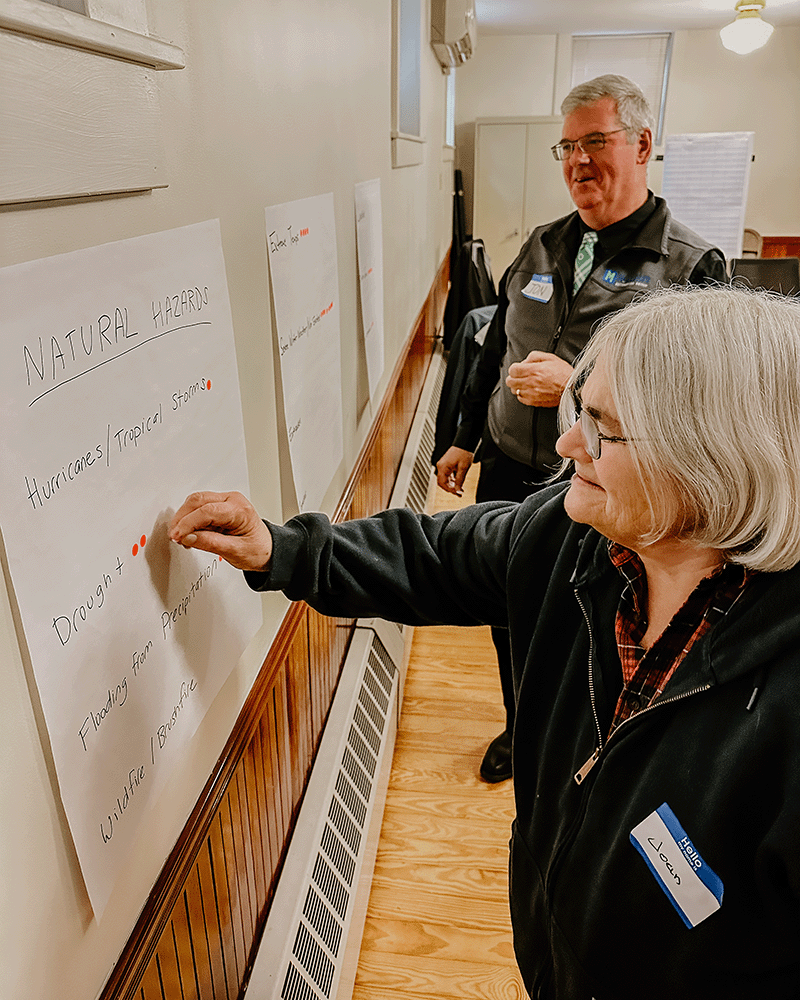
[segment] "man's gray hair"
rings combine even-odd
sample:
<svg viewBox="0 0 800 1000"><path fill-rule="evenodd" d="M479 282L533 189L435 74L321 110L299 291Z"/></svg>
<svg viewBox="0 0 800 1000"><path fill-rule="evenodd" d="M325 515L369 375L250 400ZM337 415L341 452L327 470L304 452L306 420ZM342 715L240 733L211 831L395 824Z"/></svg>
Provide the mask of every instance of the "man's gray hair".
<svg viewBox="0 0 800 1000"><path fill-rule="evenodd" d="M607 318L577 361L569 386L581 386L595 364L600 364L615 403L623 435L643 483L653 517L653 530L645 542L673 536L722 551L727 560L761 571L784 571L800 561L800 299L739 287L692 288L675 286L654 292ZM568 405L562 402L562 427Z"/></svg>
<svg viewBox="0 0 800 1000"><path fill-rule="evenodd" d="M624 76L613 74L606 74L577 85L571 90L562 103L561 112L564 116L607 97L611 98L616 102L617 116L620 126L628 130L628 141L632 144L645 129L654 130L654 115L642 90L632 81Z"/></svg>

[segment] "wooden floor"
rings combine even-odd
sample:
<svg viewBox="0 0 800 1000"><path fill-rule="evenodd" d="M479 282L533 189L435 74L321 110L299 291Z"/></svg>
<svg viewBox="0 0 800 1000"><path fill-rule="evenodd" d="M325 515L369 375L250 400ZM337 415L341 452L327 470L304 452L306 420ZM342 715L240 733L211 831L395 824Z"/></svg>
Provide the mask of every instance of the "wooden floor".
<svg viewBox="0 0 800 1000"><path fill-rule="evenodd" d="M526 996L513 958L507 895L508 843L513 810L511 781L490 786L479 779L479 765L488 742L502 730L504 718L497 668L488 629L420 628L415 633L353 1000L465 1000L521 1000ZM454 497L437 490L436 510L461 505ZM463 503L474 497L474 477L470 475Z"/></svg>

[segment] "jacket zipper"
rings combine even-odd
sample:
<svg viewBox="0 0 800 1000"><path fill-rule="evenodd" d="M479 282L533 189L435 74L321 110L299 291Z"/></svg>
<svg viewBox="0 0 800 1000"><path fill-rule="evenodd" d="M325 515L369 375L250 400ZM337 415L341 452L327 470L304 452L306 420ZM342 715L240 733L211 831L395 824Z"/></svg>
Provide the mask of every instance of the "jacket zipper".
<svg viewBox="0 0 800 1000"><path fill-rule="evenodd" d="M551 345L551 353L556 353L556 349L563 331L567 324L576 306L577 299L580 295L581 289L579 289L577 295L573 297L570 302L569 299L565 310L562 314L562 318L555 331ZM585 280L584 284L588 281L597 268L602 263L604 267L606 262L593 262L592 267ZM564 273L559 270L559 274L565 290L569 288L569 283L565 279ZM556 262L556 267L558 270L558 265Z"/></svg>
<svg viewBox="0 0 800 1000"><path fill-rule="evenodd" d="M574 588L577 601L583 614L587 627L589 638L588 668L590 701L598 740L598 745L592 755L574 776L576 783L580 785L598 760L612 738L627 722L659 707L680 700L709 689L711 684L700 685L687 692L658 702L642 710L632 717L619 725L605 741L597 712L593 671L593 655L594 639L590 620L584 603L577 589ZM568 848L571 844L582 821L588 800L588 795L584 794L581 799L581 804L572 822L569 830L561 840L545 880L545 893L548 899L558 870ZM543 984L552 967L552 958L541 971L534 984L534 997Z"/></svg>
<svg viewBox="0 0 800 1000"><path fill-rule="evenodd" d="M593 649L594 643L591 623L583 601L576 587L575 595L584 617L589 637L588 671L590 702L599 744L592 755L574 776L576 783L581 784L599 757L604 747L604 740L596 708L596 702L593 675Z"/></svg>
<svg viewBox="0 0 800 1000"><path fill-rule="evenodd" d="M550 352L555 353L563 330L569 319L574 303L570 303L567 298L566 308L563 310L560 321L557 326L551 343ZM558 267L557 261L555 265L563 286L566 292L568 284L563 273Z"/></svg>
<svg viewBox="0 0 800 1000"><path fill-rule="evenodd" d="M574 776L576 783L580 785L594 766L603 751L611 740L620 730L627 723L639 718L644 714L658 708L692 696L710 689L712 685L708 683L694 687L688 691L656 702L651 704L619 724L609 737L604 741L596 709L595 692L593 678L593 636L590 620L583 601L576 587L575 589L576 598L585 619L589 636L589 655L588 660L590 701L595 724L598 735L598 745L594 752Z"/></svg>

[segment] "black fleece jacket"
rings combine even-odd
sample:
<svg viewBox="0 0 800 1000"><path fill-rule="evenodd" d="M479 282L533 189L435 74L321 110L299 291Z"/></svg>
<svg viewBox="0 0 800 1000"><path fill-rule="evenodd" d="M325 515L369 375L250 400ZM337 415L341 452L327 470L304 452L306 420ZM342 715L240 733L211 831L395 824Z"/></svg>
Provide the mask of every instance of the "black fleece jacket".
<svg viewBox="0 0 800 1000"><path fill-rule="evenodd" d="M417 625L435 623L509 626L518 703L513 748L516 813L511 843L510 896L516 955L529 995L540 1000L785 1000L800 996L800 569L756 576L725 618L692 648L657 702L619 726L609 741L606 736L622 681L613 625L623 581L608 559L606 540L591 528L571 522L563 510L564 483L517 504L492 503L426 518L401 509L332 527L322 515L306 514L272 530L276 547L270 574L246 574L254 589L279 589L328 615L376 616ZM631 831L666 802L702 861L724 885L721 907L693 927L688 927L630 839ZM580 784L574 777L599 748L599 754Z"/></svg>

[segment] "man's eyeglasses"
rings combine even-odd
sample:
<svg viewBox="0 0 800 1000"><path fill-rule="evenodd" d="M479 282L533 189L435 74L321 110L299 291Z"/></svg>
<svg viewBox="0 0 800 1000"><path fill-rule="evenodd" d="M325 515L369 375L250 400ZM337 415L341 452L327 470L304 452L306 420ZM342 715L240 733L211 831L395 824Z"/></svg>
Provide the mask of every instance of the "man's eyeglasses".
<svg viewBox="0 0 800 1000"><path fill-rule="evenodd" d="M607 137L616 133L628 131L626 127L607 132L593 132L581 137L574 141L563 140L550 148L556 161L568 160L576 146L585 154L590 155L596 154L604 148L606 144Z"/></svg>
<svg viewBox="0 0 800 1000"><path fill-rule="evenodd" d="M568 402L572 403L566 414L571 428L576 422L580 422L580 428L584 439L586 451L592 460L600 459L602 442L617 443L627 443L630 439L624 437L603 435L600 431L595 420L587 411L583 409L580 397L572 386L569 392Z"/></svg>

